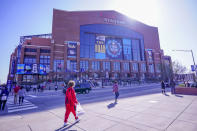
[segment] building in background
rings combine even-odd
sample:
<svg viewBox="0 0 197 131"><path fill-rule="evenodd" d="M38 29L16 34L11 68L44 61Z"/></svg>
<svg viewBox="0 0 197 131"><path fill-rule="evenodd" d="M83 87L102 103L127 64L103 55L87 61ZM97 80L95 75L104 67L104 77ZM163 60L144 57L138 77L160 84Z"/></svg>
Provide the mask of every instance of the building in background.
<svg viewBox="0 0 197 131"><path fill-rule="evenodd" d="M135 20L131 19L124 15L115 11L66 11L54 9L53 14L52 34L48 34L28 36L22 36L20 39L20 43L11 56L10 61L10 65L8 77L8 80L14 81L33 82L41 80L56 80L79 79L99 79L112 80L116 79L127 80L145 80L156 79L158 80L162 78L162 64L165 60L164 54L160 47L158 28L147 25Z"/></svg>

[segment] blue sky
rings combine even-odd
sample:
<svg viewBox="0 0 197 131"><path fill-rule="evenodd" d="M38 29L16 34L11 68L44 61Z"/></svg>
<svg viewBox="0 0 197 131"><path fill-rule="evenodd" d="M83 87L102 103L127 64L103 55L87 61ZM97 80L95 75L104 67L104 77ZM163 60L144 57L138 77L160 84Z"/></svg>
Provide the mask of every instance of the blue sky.
<svg viewBox="0 0 197 131"><path fill-rule="evenodd" d="M25 35L31 35L48 33L52 33L52 18L53 8L71 11L78 10L115 10L137 20L149 25L158 27L159 31L160 43L162 49L164 49L165 54L171 56L173 61L175 60L178 61L188 68L193 64L192 58L190 53L184 52L173 52L172 49L184 49L193 50L195 59L197 64L197 14L196 16L197 8L197 0L96 0L30 0L0 0L0 62L1 60L0 69L0 82L6 82L9 66L9 62L10 56L16 46L19 42L19 37Z"/></svg>

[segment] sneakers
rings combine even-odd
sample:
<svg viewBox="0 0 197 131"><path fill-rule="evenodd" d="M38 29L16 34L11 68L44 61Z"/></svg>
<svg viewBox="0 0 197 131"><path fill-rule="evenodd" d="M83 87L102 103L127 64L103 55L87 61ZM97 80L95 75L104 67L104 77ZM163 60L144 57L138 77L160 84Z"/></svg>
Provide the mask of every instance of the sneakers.
<svg viewBox="0 0 197 131"><path fill-rule="evenodd" d="M80 120L78 117L75 121L75 122L79 122Z"/></svg>
<svg viewBox="0 0 197 131"><path fill-rule="evenodd" d="M63 126L67 126L68 125L67 122L66 123L65 121Z"/></svg>

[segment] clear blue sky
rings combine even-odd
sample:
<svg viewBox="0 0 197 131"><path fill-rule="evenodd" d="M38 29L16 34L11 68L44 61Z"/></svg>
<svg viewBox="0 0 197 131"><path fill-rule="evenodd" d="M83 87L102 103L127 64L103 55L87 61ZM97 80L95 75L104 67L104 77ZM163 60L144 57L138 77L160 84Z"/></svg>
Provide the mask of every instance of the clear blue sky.
<svg viewBox="0 0 197 131"><path fill-rule="evenodd" d="M197 6L197 0L96 0L30 0L0 0L0 63L0 79L1 83L6 82L9 66L9 62L10 56L16 46L19 42L19 37L25 35L30 35L48 33L52 33L52 14L53 8L71 11L76 10L115 10L124 14L132 18L142 22L149 25L158 27L159 31L160 43L162 49L164 49L165 54L172 56L172 60L176 60L184 65L189 68L191 64L193 64L192 58L190 53L182 52L172 52L171 49L192 49L194 52L196 63L197 63Z"/></svg>

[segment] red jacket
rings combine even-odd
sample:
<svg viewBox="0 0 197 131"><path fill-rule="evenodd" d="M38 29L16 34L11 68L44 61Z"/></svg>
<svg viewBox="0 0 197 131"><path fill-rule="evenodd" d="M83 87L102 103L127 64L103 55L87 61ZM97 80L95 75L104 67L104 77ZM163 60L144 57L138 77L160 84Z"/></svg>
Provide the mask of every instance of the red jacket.
<svg viewBox="0 0 197 131"><path fill-rule="evenodd" d="M69 87L66 92L65 100L65 104L70 104L68 105L73 106L77 104L78 103L76 98L75 91L72 87Z"/></svg>
<svg viewBox="0 0 197 131"><path fill-rule="evenodd" d="M18 93L18 92L20 88L21 87L17 86L14 88L14 93Z"/></svg>

